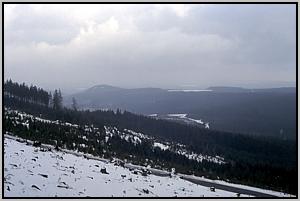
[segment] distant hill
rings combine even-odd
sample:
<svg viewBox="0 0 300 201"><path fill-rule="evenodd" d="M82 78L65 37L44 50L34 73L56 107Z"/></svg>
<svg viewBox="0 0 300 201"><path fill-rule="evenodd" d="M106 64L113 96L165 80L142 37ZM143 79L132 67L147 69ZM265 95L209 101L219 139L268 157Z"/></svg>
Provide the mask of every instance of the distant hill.
<svg viewBox="0 0 300 201"><path fill-rule="evenodd" d="M253 89L253 91L258 92L269 92L284 93L296 93L296 87L283 87L279 88L274 88L258 89Z"/></svg>
<svg viewBox="0 0 300 201"><path fill-rule="evenodd" d="M78 103L81 108L96 109L102 108L107 109L107 108L111 109L115 109L119 108L124 109L133 104L137 108L140 102L143 106L144 103L150 103L154 101L155 97L160 96L167 91L159 88L144 88L128 89L122 88L106 85L97 85L86 90L72 95L66 96L64 101L67 106L72 104L72 97L75 97ZM129 107L131 110L135 108Z"/></svg>
<svg viewBox="0 0 300 201"><path fill-rule="evenodd" d="M146 115L155 114L161 115L172 114L187 114L187 118L202 120L209 123L211 129L213 129L257 135L272 136L284 139L296 139L296 88L292 87L257 89L250 89L238 87L228 87L224 86L210 87L205 90L171 90L173 91L157 88L145 88L127 89L105 85L98 85L76 94L70 96L64 97L65 105L71 107L72 97L75 97L81 109L89 109L93 110L100 109L120 109Z"/></svg>
<svg viewBox="0 0 300 201"><path fill-rule="evenodd" d="M210 87L206 89L214 92L218 92L235 93L241 93L258 92L267 92L284 93L295 93L296 91L296 87L288 87L270 88L252 89L245 88L239 87L234 87L221 86L217 86L213 87Z"/></svg>
<svg viewBox="0 0 300 201"><path fill-rule="evenodd" d="M215 87L210 87L206 89L211 90L214 92L248 92L252 90L248 89L239 87L235 87L219 86L213 86Z"/></svg>

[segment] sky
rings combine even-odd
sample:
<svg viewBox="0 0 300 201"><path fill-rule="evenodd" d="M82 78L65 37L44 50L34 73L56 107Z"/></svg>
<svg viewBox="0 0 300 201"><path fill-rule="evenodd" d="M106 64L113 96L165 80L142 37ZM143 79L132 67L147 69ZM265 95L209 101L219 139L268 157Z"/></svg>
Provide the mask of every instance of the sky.
<svg viewBox="0 0 300 201"><path fill-rule="evenodd" d="M71 93L100 84L105 84L127 88L151 87L170 88L205 88L211 86L237 86L254 88L263 87L295 86L296 78L296 6L284 4L178 4L58 4L4 4L4 75L6 79L37 85L49 90L60 88L66 93Z"/></svg>

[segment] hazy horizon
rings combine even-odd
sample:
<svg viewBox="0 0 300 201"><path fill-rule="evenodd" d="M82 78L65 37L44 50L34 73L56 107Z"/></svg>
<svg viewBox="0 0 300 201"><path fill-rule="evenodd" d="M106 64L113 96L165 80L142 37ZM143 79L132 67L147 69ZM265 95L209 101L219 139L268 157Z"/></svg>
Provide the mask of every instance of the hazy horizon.
<svg viewBox="0 0 300 201"><path fill-rule="evenodd" d="M16 81L39 86L49 90L59 88L66 93L75 93L83 89L98 85L105 84L125 88L140 88L151 87L169 89L189 89L198 88L203 89L213 86L226 86L250 88L296 87L296 10L295 5L282 4L271 5L237 4L226 5L222 4L154 4L112 5L106 4L84 5L20 4L4 4L4 32L5 36L4 45L4 75L6 80L10 78Z"/></svg>
<svg viewBox="0 0 300 201"><path fill-rule="evenodd" d="M177 90L175 89L181 90L185 90L183 89L190 90L202 90L206 89L210 87L233 87L249 89L262 89L275 88L296 87L296 83L292 82L288 82L284 83L278 82L277 84L275 83L272 85L247 84L239 85L213 85L204 87L200 86L192 85L186 85L166 87L161 87L145 86L141 87L137 86L133 87L125 87L113 85L109 85L104 83L97 84L90 86L86 87L74 88L67 88L61 87L53 88L49 88L38 85L35 86L40 87L45 90L53 92L56 89L61 89L62 93L65 95L70 95L78 93L96 86L106 85L108 86L126 89L150 88L158 88L166 90L172 89ZM30 85L36 85L31 82L25 82L25 84ZM20 85L24 81L19 81ZM8 80L12 78L10 78L5 79ZM15 82L15 79L11 81Z"/></svg>

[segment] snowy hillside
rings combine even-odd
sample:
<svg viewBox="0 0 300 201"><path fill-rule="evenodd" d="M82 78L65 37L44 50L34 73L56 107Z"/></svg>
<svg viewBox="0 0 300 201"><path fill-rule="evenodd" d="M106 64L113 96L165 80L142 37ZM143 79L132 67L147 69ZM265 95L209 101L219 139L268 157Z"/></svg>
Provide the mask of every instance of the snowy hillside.
<svg viewBox="0 0 300 201"><path fill-rule="evenodd" d="M71 133L75 130L83 130L85 134L81 135L75 135L82 140L80 144L79 144L77 149L87 148L89 143L93 142L95 136L99 138L95 142L105 144L109 147L106 148L109 149L110 145L110 141L113 137L118 138L123 142L127 142L133 145L141 144L143 142L147 142L151 143L153 148L156 147L160 148L163 151L169 151L176 154L182 155L190 160L194 160L198 162L207 161L219 164L223 164L227 162L221 157L217 155L213 156L205 155L200 153L196 153L188 149L185 145L178 143L167 141L160 139L141 133L133 131L129 129L123 129L121 130L115 127L108 126L104 126L104 132L101 132L101 129L92 125L82 125L72 124L68 122L63 122L58 120L54 121L38 117L22 112L5 108L5 118L11 120L14 126L23 126L29 129L29 127L35 124L35 122L41 122L47 124L60 125L58 126L67 127L69 132ZM204 124L208 126L208 122Z"/></svg>
<svg viewBox="0 0 300 201"><path fill-rule="evenodd" d="M30 141L24 141L12 136L5 135L4 146L4 179L5 197L24 197L28 196L32 197L36 196L51 197L55 196L62 197L84 197L88 196L95 197L134 197L138 196L145 197L151 196L168 197L174 196L185 197L237 197L236 193L216 189L213 192L209 187L201 186L185 180L181 177L203 180L213 182L209 180L197 177L171 173L170 176L158 176L150 172L151 168L143 168L129 164L121 165L117 159L110 161L104 159L93 157L89 157L70 151L56 151L52 146L48 145L40 147L33 147ZM286 194L255 188L240 185L230 184L222 181L212 181L231 186L237 186L244 189L249 189L278 196L290 196ZM238 196L250 197L242 194Z"/></svg>
<svg viewBox="0 0 300 201"><path fill-rule="evenodd" d="M24 142L19 142L13 139L5 138L4 144L5 152L4 177L5 197L9 197L44 196L48 197L57 196L61 197L66 196L100 196L108 197L115 196L119 197L128 196L184 196L194 196L199 197L203 196L218 197L237 196L236 193L228 192L216 189L214 193L209 188L195 184L179 178L179 176L165 177L156 176L152 174L145 175L142 171L136 169L132 170L119 166L113 163L90 159L78 156L68 153L60 152L53 150L50 151L28 145Z"/></svg>
<svg viewBox="0 0 300 201"><path fill-rule="evenodd" d="M198 197L255 196L262 197L277 196L284 197L292 195L232 183L232 177L223 178L218 175L214 177L197 177L192 175L199 175L192 171L185 171L186 168L201 167L202 169L230 164L228 160L221 155L213 153L209 155L201 151L195 152L187 145L157 137L126 128L109 125L98 126L91 124L76 124L59 120L50 120L41 115L36 116L5 107L5 121L8 131L5 132L4 185L5 192L4 196L9 197L22 196L88 196L97 197L124 196L128 197L135 196L179 196L183 197L192 196ZM186 114L168 114L172 117L185 118ZM28 139L37 140L37 147L33 147L33 142ZM179 174L168 172L175 167ZM177 162L170 163L170 158ZM200 119L200 124L205 124ZM220 178L227 181L219 181ZM47 143L43 144L40 148L40 143Z"/></svg>

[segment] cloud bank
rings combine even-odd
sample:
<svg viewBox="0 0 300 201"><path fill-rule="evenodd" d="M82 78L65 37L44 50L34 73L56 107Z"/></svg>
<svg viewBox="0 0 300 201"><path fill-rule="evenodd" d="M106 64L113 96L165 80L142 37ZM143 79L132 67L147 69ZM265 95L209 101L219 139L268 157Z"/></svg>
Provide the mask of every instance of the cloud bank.
<svg viewBox="0 0 300 201"><path fill-rule="evenodd" d="M281 83L294 83L296 78L296 5L255 5L191 4L155 5L139 4L124 5L102 4L69 5L37 4L17 5L9 4L4 6L5 66L5 78L37 84L49 89L58 88L69 90L88 87L98 84L107 84L124 87L153 87L174 88L182 86L190 86L205 87L213 85L258 86L269 86Z"/></svg>

